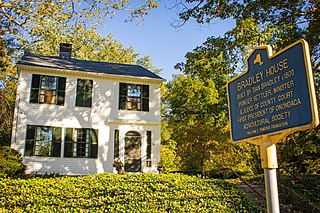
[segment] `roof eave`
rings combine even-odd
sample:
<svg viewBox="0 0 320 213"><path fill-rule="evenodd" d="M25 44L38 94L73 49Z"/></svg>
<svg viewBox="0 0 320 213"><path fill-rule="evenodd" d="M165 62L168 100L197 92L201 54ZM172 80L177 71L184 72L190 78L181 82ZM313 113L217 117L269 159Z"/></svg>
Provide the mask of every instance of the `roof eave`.
<svg viewBox="0 0 320 213"><path fill-rule="evenodd" d="M138 76L124 75L120 75L110 74L98 72L92 72L73 70L65 69L61 69L46 67L30 65L26 65L17 63L17 67L22 68L28 70L33 70L51 73L55 73L71 75L77 75L77 76L81 75L107 78L112 79L129 79L133 81L137 81L138 80L151 82L156 83L161 83L166 82L166 80L162 78L155 78Z"/></svg>

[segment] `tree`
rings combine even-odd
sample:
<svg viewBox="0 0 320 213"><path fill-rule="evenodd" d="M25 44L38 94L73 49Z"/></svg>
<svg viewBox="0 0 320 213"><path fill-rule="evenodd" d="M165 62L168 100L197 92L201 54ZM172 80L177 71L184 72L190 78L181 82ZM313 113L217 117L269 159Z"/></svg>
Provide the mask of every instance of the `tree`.
<svg viewBox="0 0 320 213"><path fill-rule="evenodd" d="M217 171L222 168L228 168L232 167L238 171L244 171L261 172L256 169L256 162L249 153L257 153L256 147L248 145L244 145L232 146L229 137L228 109L226 89L226 84L230 79L234 68L238 65L232 60L228 56L235 53L234 49L229 48L228 38L217 38L211 37L201 45L186 54L186 63L180 63L175 66L184 74L174 76L173 80L167 83L164 98L164 103L168 106L168 110L164 112L165 120L168 124L167 131L171 133L170 138L176 142L176 157L182 170L195 170L204 172L211 171ZM249 154L240 156L241 152ZM249 164L245 163L253 162Z"/></svg>
<svg viewBox="0 0 320 213"><path fill-rule="evenodd" d="M8 55L8 43L4 39L0 38L0 145L9 145L11 136L11 129L13 121L13 112L15 101L15 97L16 86L15 82L16 76L16 71L13 67L11 58ZM4 35L4 32L0 30L0 35Z"/></svg>
<svg viewBox="0 0 320 213"><path fill-rule="evenodd" d="M220 0L210 0L206 1L198 0L194 1L181 1L176 8L179 12L179 16L182 24L191 19L195 19L199 24L209 23L216 18L224 20L230 18L235 20L236 26L231 30L226 33L222 39L225 47L221 46L214 46L210 47L210 43L215 43L217 38L209 38L205 44L208 48L207 52L211 51L216 52L215 57L220 53L227 52L228 67L232 67L231 71L227 73L231 76L237 75L245 70L245 62L248 55L256 45L271 45L274 51L278 51L291 44L297 40L303 38L308 41L310 47L312 66L316 87L317 96L320 97L320 39L319 35L320 31L320 1L281 1L273 0L269 1L257 0L250 0L240 1L232 0L228 1ZM320 153L318 148L320 132L318 128L312 130L300 132L291 135L285 139L286 143L278 143L280 159L283 163L290 171L319 173L319 169L320 165L319 161ZM193 71L196 72L210 63L206 62ZM195 60L201 62L201 58Z"/></svg>
<svg viewBox="0 0 320 213"><path fill-rule="evenodd" d="M149 11L158 6L156 1L150 0L146 0L140 4L131 4L130 1L117 0L113 1L99 0L43 0L39 1L19 0L0 0L0 67L1 71L0 88L0 122L0 145L8 145L10 142L11 128L12 122L17 78L13 63L17 61L23 50L27 50L48 55L56 55L58 51L58 46L61 41L69 42L75 44L76 50L76 56L80 59L103 60L112 62L127 63L137 63L151 69L159 70L152 66L151 60L148 55L141 57L131 48L123 48L121 43L113 39L111 35L107 37L98 36L95 30L95 26L103 23L104 18L113 16L118 12L128 12L128 21L140 20L147 16ZM98 45L101 40L105 44L109 44L108 48L96 49L93 45L102 48ZM73 38L81 38L83 46L82 48L78 42L73 42ZM93 43L88 39L96 39ZM109 53L113 51L113 55Z"/></svg>
<svg viewBox="0 0 320 213"><path fill-rule="evenodd" d="M113 1L105 0L74 0L70 1L66 0L42 0L37 2L26 0L1 0L0 3L1 13L0 11L1 20L4 20L6 27L9 31L11 33L18 30L21 34L21 30L29 33L32 31L32 27L42 24L42 21L53 17L61 23L71 22L75 24L81 23L85 23L89 26L95 23L103 21L107 16L112 17L117 13L123 11L129 12L127 21L131 21L138 18L143 18L148 15L148 12L152 9L158 7L158 2L151 0L146 0L140 4L134 4L129 1L117 0Z"/></svg>
<svg viewBox="0 0 320 213"><path fill-rule="evenodd" d="M97 33L96 26L92 26L87 30L82 24L72 28L73 26L68 24L60 23L50 20L46 20L46 24L35 28L28 39L21 39L22 43L22 48L33 53L38 54L51 56L55 55L59 55L60 42L73 44L72 49L72 57L81 60L91 60L115 63L134 64L138 64L154 71L160 71L160 69L155 68L152 64L151 56L147 55L141 57L140 54L134 51L133 47L124 47L120 41L115 40L111 34L104 36Z"/></svg>
<svg viewBox="0 0 320 213"><path fill-rule="evenodd" d="M195 19L199 23L209 23L216 18L223 19L233 18L237 23L236 29L239 28L239 24L246 20L252 20L255 25L259 28L259 31L252 31L249 26L246 32L250 34L243 34L245 28L242 28L242 31L229 31L233 34L240 33L240 37L248 38L242 42L242 45L247 45L251 43L255 45L268 44L272 45L274 51L278 51L299 39L303 38L307 40L310 46L312 58L312 66L315 73L319 73L320 51L320 37L318 36L320 32L320 1L283 1L273 0L269 1L257 0L250 0L242 1L232 0L228 1L220 0L211 0L205 1L199 0L180 2L183 7L176 7L179 11L179 15L180 19L183 23L191 19ZM255 32L256 39L252 40L252 32ZM263 39L266 35L270 39Z"/></svg>

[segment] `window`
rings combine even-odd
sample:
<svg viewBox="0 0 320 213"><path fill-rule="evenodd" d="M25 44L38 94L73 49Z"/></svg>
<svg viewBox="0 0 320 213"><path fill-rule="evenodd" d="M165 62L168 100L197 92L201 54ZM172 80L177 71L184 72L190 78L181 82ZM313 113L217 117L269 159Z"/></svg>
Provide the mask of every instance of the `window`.
<svg viewBox="0 0 320 213"><path fill-rule="evenodd" d="M92 80L84 79L77 79L77 83L76 102L76 106L85 107L91 107L92 105L92 94L93 82Z"/></svg>
<svg viewBox="0 0 320 213"><path fill-rule="evenodd" d="M142 111L149 111L149 85L128 84L124 83L120 83L119 104L119 109L131 110Z"/></svg>
<svg viewBox="0 0 320 213"><path fill-rule="evenodd" d="M151 147L151 140L152 142L151 138L152 140L151 136L152 138L151 131L147 131L147 159L151 159L151 150L152 152Z"/></svg>
<svg viewBox="0 0 320 213"><path fill-rule="evenodd" d="M65 93L66 82L66 78L64 77L60 77L44 75L33 74L32 77L31 89L30 98L30 103L44 103L49 104L64 105Z"/></svg>
<svg viewBox="0 0 320 213"><path fill-rule="evenodd" d="M119 140L120 142L119 137L119 130L117 129L115 129L114 134L114 159L119 158Z"/></svg>
<svg viewBox="0 0 320 213"><path fill-rule="evenodd" d="M98 130L94 129L89 129L85 128L81 129L66 128L65 137L65 143L64 156L67 157L76 157L93 158L97 158L98 148Z"/></svg>
<svg viewBox="0 0 320 213"><path fill-rule="evenodd" d="M25 156L37 156L56 157L60 157L61 149L61 128L59 127L38 126L32 125L27 125L26 141L25 146Z"/></svg>

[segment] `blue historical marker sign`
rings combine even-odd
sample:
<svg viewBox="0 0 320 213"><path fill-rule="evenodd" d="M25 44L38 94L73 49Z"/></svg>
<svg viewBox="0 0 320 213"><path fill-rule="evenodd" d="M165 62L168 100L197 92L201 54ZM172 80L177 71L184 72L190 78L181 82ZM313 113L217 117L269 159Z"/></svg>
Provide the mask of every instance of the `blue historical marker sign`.
<svg viewBox="0 0 320 213"><path fill-rule="evenodd" d="M228 92L232 142L237 142L267 134L271 134L285 130L292 129L296 130L310 128L317 125L319 121L316 101L314 89L314 83L311 69L309 52L307 42L303 40L299 40L285 49L273 55L270 46L262 46L255 48L247 60L248 70L229 82L227 86Z"/></svg>

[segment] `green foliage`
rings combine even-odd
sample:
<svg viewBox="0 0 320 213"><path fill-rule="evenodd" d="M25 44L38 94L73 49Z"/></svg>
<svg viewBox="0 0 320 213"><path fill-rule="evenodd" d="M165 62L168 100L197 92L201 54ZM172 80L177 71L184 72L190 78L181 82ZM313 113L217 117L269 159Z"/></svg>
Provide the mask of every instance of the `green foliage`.
<svg viewBox="0 0 320 213"><path fill-rule="evenodd" d="M11 52L10 47L13 43L12 39L4 39L6 32L1 26L0 29L0 146L10 146L11 130L13 119L14 107L16 96L15 92L16 88L16 69L13 68L12 63L12 59L8 56ZM2 23L0 19L0 27Z"/></svg>
<svg viewBox="0 0 320 213"><path fill-rule="evenodd" d="M0 146L0 177L15 177L20 176L24 174L26 168L22 162L22 158L21 157L17 151L10 148L11 147L4 146Z"/></svg>
<svg viewBox="0 0 320 213"><path fill-rule="evenodd" d="M283 143L279 143L277 147L278 148L280 165L285 168L291 172L297 173L301 173L320 174L320 125L316 128L308 131L299 132L295 133L288 137L286 139Z"/></svg>
<svg viewBox="0 0 320 213"><path fill-rule="evenodd" d="M55 0L38 2L18 0L3 0L0 5L1 9L0 17L8 26L11 30L9 32L17 31L17 28L21 28L26 31L31 30L32 26L42 24L42 20L52 17L54 17L60 22L65 22L84 23L89 22L89 25L93 23L100 23L107 17L112 17L119 12L124 11L128 14L128 19L125 21L132 21L138 18L143 18L148 15L148 11L158 7L157 1L149 0L143 1L138 4L133 3L128 0L116 0L112 1L100 0L75 0L71 1L65 0Z"/></svg>
<svg viewBox="0 0 320 213"><path fill-rule="evenodd" d="M43 53L46 55L57 55L60 42L69 42L74 44L75 57L79 59L85 59L105 61L121 63L136 63L154 71L161 71L153 66L149 55L141 57L131 48L124 48L120 42L113 39L111 35L104 37L97 34L96 30L96 26L103 23L106 18L114 15L119 12L128 12L128 22L148 16L148 12L154 8L158 7L157 1L147 0L138 4L127 1L118 0L114 1L96 0L78 0L72 1L62 0L42 1L2 0L0 3L0 95L0 145L9 145L11 136L16 90L16 85L17 73L12 64L17 61L23 50L30 50L36 53Z"/></svg>
<svg viewBox="0 0 320 213"><path fill-rule="evenodd" d="M295 178L289 175L281 174L279 179L279 183L280 198L281 202L291 204L295 207L295 209L299 210L303 212L318 212L320 209L320 199L319 195L320 185L320 175L302 174L295 174Z"/></svg>
<svg viewBox="0 0 320 213"><path fill-rule="evenodd" d="M304 38L309 43L317 96L320 97L320 39L319 35L320 31L320 1L288 1L280 2L276 0L266 1L261 0L239 1L234 0L226 1L214 0L206 1L197 0L193 1L183 1L177 4L176 8L179 12L180 20L184 23L193 18L200 24L209 23L217 18L223 20L232 18L235 22L236 26L222 37L217 38L212 37L191 52L186 54L186 63L179 63L176 67L184 73L186 78L190 77L205 82L208 78L213 80L219 93L218 102L211 111L208 111L208 115L213 117L222 112L227 112L225 84L228 77L233 77L246 70L246 59L253 48L259 45L271 45L274 51L278 51L298 40ZM214 134L208 130L201 132L202 125L187 126L188 119L178 124L168 119L168 124L174 131L173 139L177 141L178 155L182 155L189 152L191 157L188 161L194 163L200 157L206 161L198 163L197 167L203 167L212 168L216 166L216 162L221 162L223 154L230 155L226 164L241 168L248 168L255 173L259 173L260 162L253 160L260 157L256 149L245 146L241 146L233 148L228 148L220 144L229 140L218 140L216 146L203 146L210 140L206 139L196 140L190 136L191 129L198 134L208 134L212 136L219 133L219 129L224 129L220 123ZM286 143L280 143L278 152L280 157L279 162L290 170L298 172L319 173L320 164L319 147L320 128L294 134L286 139ZM200 145L196 150L187 145L191 140L194 145L198 140ZM171 109L174 119L178 118L180 112L175 109ZM212 154L204 150L203 155L197 154L197 149L202 150L212 149ZM180 126L183 135L175 135L178 130L176 126ZM230 157L241 158L237 163ZM177 107L182 103L177 102L176 105L167 105ZM183 152L179 150L183 147L187 147ZM199 116L196 122L201 123ZM222 124L228 122L226 118ZM207 104L204 100L201 105ZM183 156L182 161L187 160ZM173 98L171 101L176 102Z"/></svg>
<svg viewBox="0 0 320 213"><path fill-rule="evenodd" d="M229 141L229 129L226 87L226 84L233 72L233 69L238 63L227 57L234 54L233 49L228 49L228 40L224 38L209 38L203 45L186 54L186 63L180 63L175 66L186 75L178 75L174 76L173 80L167 83L166 88L163 89L164 93L163 104L167 107L168 111L163 111L166 134L162 134L167 138L169 133L169 138L175 142L176 159L183 171L190 170L202 171L206 173L229 167L231 167L240 172L246 170L250 172L256 172L255 167L247 163L257 163L251 157L249 150L255 150L244 146L233 146ZM248 153L244 156L242 153Z"/></svg>
<svg viewBox="0 0 320 213"><path fill-rule="evenodd" d="M169 148L165 145L161 145L161 152L160 150L161 156L161 160L159 164L163 167L165 172L177 171L178 169L178 162L176 158L176 154L173 150Z"/></svg>
<svg viewBox="0 0 320 213"><path fill-rule="evenodd" d="M88 29L83 25L79 24L74 27L73 25L61 23L51 19L43 20L47 24L34 27L28 39L21 38L22 44L22 48L33 53L50 56L59 55L60 43L68 43L72 44L72 57L81 60L91 60L115 63L132 64L137 64L156 72L160 72L161 69L157 69L152 64L151 56L147 55L141 57L138 53L134 51L133 47L124 47L120 41L114 39L112 35L103 36L97 33L96 26L92 26Z"/></svg>
<svg viewBox="0 0 320 213"><path fill-rule="evenodd" d="M229 184L221 180L205 179L176 174L163 174L159 175L151 174L127 175L106 174L78 177L59 177L46 179L34 178L25 180L15 179L0 179L0 212L19 212L23 211L44 212L263 212L260 208L252 204L246 195Z"/></svg>

